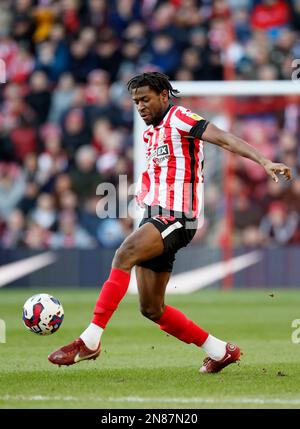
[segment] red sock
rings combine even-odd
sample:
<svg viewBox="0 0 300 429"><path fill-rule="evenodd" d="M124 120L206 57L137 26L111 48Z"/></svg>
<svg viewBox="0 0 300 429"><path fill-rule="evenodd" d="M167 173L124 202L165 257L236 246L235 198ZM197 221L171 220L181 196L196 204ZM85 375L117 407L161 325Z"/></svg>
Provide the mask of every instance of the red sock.
<svg viewBox="0 0 300 429"><path fill-rule="evenodd" d="M161 329L173 336L188 344L193 343L200 347L206 340L209 334L203 330L198 326L190 320L182 313L178 310L170 306L166 306L163 314L160 319L155 322L160 325L160 329Z"/></svg>
<svg viewBox="0 0 300 429"><path fill-rule="evenodd" d="M130 278L130 274L124 271L114 268L112 268L110 275L108 279L104 284L102 288L94 310L94 317L92 323L96 324L104 329L109 320L127 291L129 284Z"/></svg>

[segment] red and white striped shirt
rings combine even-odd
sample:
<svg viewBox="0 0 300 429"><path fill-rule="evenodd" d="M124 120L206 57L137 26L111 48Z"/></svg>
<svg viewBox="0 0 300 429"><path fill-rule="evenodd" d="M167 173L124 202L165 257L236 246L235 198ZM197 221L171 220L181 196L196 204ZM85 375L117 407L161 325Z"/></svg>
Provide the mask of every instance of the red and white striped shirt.
<svg viewBox="0 0 300 429"><path fill-rule="evenodd" d="M147 168L139 178L136 195L138 203L141 207L158 205L166 209L184 213L194 217L200 217L203 213L203 164L204 158L202 141L189 135L189 130L203 118L181 106L172 106L158 126L149 126L144 132L143 137L146 148Z"/></svg>

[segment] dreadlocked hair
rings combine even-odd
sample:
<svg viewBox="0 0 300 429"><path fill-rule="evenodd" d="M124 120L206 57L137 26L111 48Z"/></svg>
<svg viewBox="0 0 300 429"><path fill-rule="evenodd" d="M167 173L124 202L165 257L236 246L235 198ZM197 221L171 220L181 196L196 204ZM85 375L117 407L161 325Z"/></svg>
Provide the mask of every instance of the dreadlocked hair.
<svg viewBox="0 0 300 429"><path fill-rule="evenodd" d="M178 90L173 88L169 80L168 76L162 73L158 72L147 72L149 73L144 73L133 77L127 84L128 91L131 92L131 90L144 86L149 86L153 90L159 94L164 90L168 90L169 94L169 98L176 97L179 92Z"/></svg>

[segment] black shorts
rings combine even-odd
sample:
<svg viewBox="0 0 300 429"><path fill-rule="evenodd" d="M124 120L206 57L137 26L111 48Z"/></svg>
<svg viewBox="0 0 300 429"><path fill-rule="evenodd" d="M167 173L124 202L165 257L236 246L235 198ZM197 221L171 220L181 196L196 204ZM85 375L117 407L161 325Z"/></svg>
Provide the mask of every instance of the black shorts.
<svg viewBox="0 0 300 429"><path fill-rule="evenodd" d="M174 262L176 253L179 249L188 245L196 233L198 223L197 219L192 218L188 218L182 213L170 212L158 206L156 211L152 206L150 213L148 209L145 210L144 217L140 223L139 227L149 222L153 224L160 232L164 243L164 253L159 256L136 265L150 269L156 272L172 272Z"/></svg>

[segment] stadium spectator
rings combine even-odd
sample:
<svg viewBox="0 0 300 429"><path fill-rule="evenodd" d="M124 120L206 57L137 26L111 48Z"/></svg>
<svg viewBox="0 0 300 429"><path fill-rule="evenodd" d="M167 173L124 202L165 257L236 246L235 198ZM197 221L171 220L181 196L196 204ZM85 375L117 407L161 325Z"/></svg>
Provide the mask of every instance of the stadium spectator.
<svg viewBox="0 0 300 429"><path fill-rule="evenodd" d="M246 195L242 193L239 193L236 198L234 202L234 225L237 230L237 234L241 230L242 230L250 226L258 226L262 217L263 213L261 208L258 204L254 202Z"/></svg>
<svg viewBox="0 0 300 429"><path fill-rule="evenodd" d="M19 84L26 83L32 72L34 68L34 60L32 56L28 50L24 46L20 45L16 51L15 55L12 57L7 66L7 75L12 82Z"/></svg>
<svg viewBox="0 0 300 429"><path fill-rule="evenodd" d="M235 244L239 244L240 246L244 246L248 248L256 248L261 247L264 243L264 241L266 245L267 241L266 238L260 228L259 228L254 225L250 225L245 228L245 229L241 231L241 236L240 234L239 241Z"/></svg>
<svg viewBox="0 0 300 429"><path fill-rule="evenodd" d="M96 243L94 239L79 225L77 221L76 214L69 211L60 213L58 231L50 236L49 240L49 244L50 248L54 249L69 248L79 248L86 249L95 247Z"/></svg>
<svg viewBox="0 0 300 429"><path fill-rule="evenodd" d="M63 173L58 175L57 176L55 179L54 186L53 187L54 193L56 196L56 198L59 198L60 195L66 191L72 189L72 181L70 175L67 173Z"/></svg>
<svg viewBox="0 0 300 429"><path fill-rule="evenodd" d="M76 82L85 83L87 75L94 69L97 67L97 63L95 54L92 51L80 38L76 40L71 42L70 53L70 70L76 81Z"/></svg>
<svg viewBox="0 0 300 429"><path fill-rule="evenodd" d="M39 183L38 172L37 154L34 152L30 152L23 158L24 170L25 177L26 181L30 181L34 182Z"/></svg>
<svg viewBox="0 0 300 429"><path fill-rule="evenodd" d="M97 232L102 221L98 215L97 210L98 210L99 196L93 196L86 199L84 203L79 210L79 221L80 223L92 237L95 237L98 241Z"/></svg>
<svg viewBox="0 0 300 429"><path fill-rule="evenodd" d="M267 180L266 189L266 191L264 195L259 201L260 204L265 214L267 212L270 205L274 202L279 202L283 200L284 192L284 187L282 182L275 183L270 180Z"/></svg>
<svg viewBox="0 0 300 429"><path fill-rule="evenodd" d="M17 164L11 163L5 163L1 162L0 165L0 217L5 220L8 220L11 214L12 213L24 194L25 189L24 174L21 169Z"/></svg>
<svg viewBox="0 0 300 429"><path fill-rule="evenodd" d="M44 193L45 194L40 194L38 198L36 208L31 212L30 217L34 223L39 226L46 230L49 230L54 227L57 215L55 205L54 199L52 195Z"/></svg>
<svg viewBox="0 0 300 429"><path fill-rule="evenodd" d="M37 45L36 66L36 70L44 72L47 76L50 82L55 82L59 79L62 74L70 69L70 56L69 51L64 41L59 39L64 37L64 33L60 34L61 26L56 25L53 29L51 35L52 38L41 43Z"/></svg>
<svg viewBox="0 0 300 429"><path fill-rule="evenodd" d="M22 42L26 45L31 49L33 49L33 36L35 29L35 24L34 19L31 13L33 9L33 0L17 0L13 6L12 22L11 33L15 41Z"/></svg>
<svg viewBox="0 0 300 429"><path fill-rule="evenodd" d="M90 132L88 128L87 122L82 108L72 108L64 114L62 122L62 141L63 147L67 149L68 154L72 159L77 149L81 146L88 145L90 142Z"/></svg>
<svg viewBox="0 0 300 429"><path fill-rule="evenodd" d="M43 71L39 71L34 72L30 78L30 90L26 97L26 101L35 113L36 121L37 125L39 126L46 122L48 115L50 107L51 99L51 94L49 88L49 84L47 76Z"/></svg>
<svg viewBox="0 0 300 429"><path fill-rule="evenodd" d="M290 21L290 11L288 3L284 0L263 0L255 6L251 14L251 23L252 27L256 30L261 30L266 31L269 36L274 39L277 38L280 33L280 31L288 25Z"/></svg>
<svg viewBox="0 0 300 429"><path fill-rule="evenodd" d="M68 212L77 212L78 208L78 198L75 192L71 190L66 190L66 191L61 194L60 194L58 202L58 207L60 211Z"/></svg>
<svg viewBox="0 0 300 429"><path fill-rule="evenodd" d="M122 227L122 223L115 219L111 218L107 218L102 220L97 231L97 237L100 244L105 248L115 248L119 246L125 238L126 236L124 232Z"/></svg>
<svg viewBox="0 0 300 429"><path fill-rule="evenodd" d="M111 8L110 19L110 24L116 33L121 37L124 31L128 26L131 23L139 19L140 19L140 11L139 2L135 0L116 0Z"/></svg>
<svg viewBox="0 0 300 429"><path fill-rule="evenodd" d="M50 233L48 230L44 229L39 225L33 222L34 221L29 221L24 233L24 242L27 248L34 250L38 250L47 249L49 246L49 241Z"/></svg>
<svg viewBox="0 0 300 429"><path fill-rule="evenodd" d="M62 3L62 21L66 30L67 34L71 35L75 35L80 28L81 23L80 22L80 3L82 3L78 0L64 0L60 3Z"/></svg>
<svg viewBox="0 0 300 429"><path fill-rule="evenodd" d="M300 2L299 0L295 0L290 3L292 13L291 14L291 22L292 28L298 31L300 31Z"/></svg>
<svg viewBox="0 0 300 429"><path fill-rule="evenodd" d="M31 121L21 114L19 118L19 124L13 129L10 131L9 138L14 156L17 161L21 161L25 159L26 155L36 153L38 148L37 143L37 134L36 129L32 126Z"/></svg>
<svg viewBox="0 0 300 429"><path fill-rule="evenodd" d="M109 75L111 80L114 81L117 79L117 74L119 69L122 62L122 58L120 54L120 48L118 40L112 31L108 30L103 31L96 42L96 48L95 48L97 68L106 71Z"/></svg>
<svg viewBox="0 0 300 429"><path fill-rule="evenodd" d="M34 19L35 23L35 31L33 37L34 41L37 43L44 41L49 35L54 24L55 18L55 12L54 8L51 8L49 3L45 2L40 2L36 7L33 14Z"/></svg>
<svg viewBox="0 0 300 429"><path fill-rule="evenodd" d="M36 204L37 197L39 193L39 187L35 181L30 181L30 180L26 182L26 187L23 196L18 204L17 203L17 208L26 216L32 211Z"/></svg>
<svg viewBox="0 0 300 429"><path fill-rule="evenodd" d="M180 58L180 54L176 46L175 40L169 35L164 33L159 33L153 36L150 54L149 63L153 65L163 72L173 77L173 71L176 67L178 63Z"/></svg>
<svg viewBox="0 0 300 429"><path fill-rule="evenodd" d="M2 135L6 136L13 130L17 128L20 122L21 117L23 116L31 120L34 118L34 114L32 110L28 106L25 102L24 97L24 91L22 87L16 84L12 83L8 83L3 90L3 99L1 105L1 129Z"/></svg>
<svg viewBox="0 0 300 429"><path fill-rule="evenodd" d="M282 199L284 202L288 207L290 211L293 211L299 214L300 214L300 176L294 178L294 180L290 187L285 191L282 197Z"/></svg>
<svg viewBox="0 0 300 429"><path fill-rule="evenodd" d="M273 202L270 206L267 213L263 218L260 225L260 228L265 237L265 241L268 243L280 244L282 245L286 244L290 242L297 229L299 220L299 215L295 212L288 212L288 208L286 206L283 202Z"/></svg>
<svg viewBox="0 0 300 429"><path fill-rule="evenodd" d="M7 227L1 239L1 246L8 249L14 249L23 246L23 236L25 224L26 220L22 212L16 209L11 213L9 218L7 222Z"/></svg>
<svg viewBox="0 0 300 429"><path fill-rule="evenodd" d="M72 182L72 187L78 196L80 203L84 202L85 199L94 195L96 195L96 191L97 187L102 181L102 177L97 170L96 165L96 153L94 149L90 146L86 145L81 147L77 152L75 158L75 165L73 169L70 174Z"/></svg>
<svg viewBox="0 0 300 429"><path fill-rule="evenodd" d="M91 26L94 28L100 33L108 27L108 11L107 5L105 0L88 0L86 8L83 12L81 22L84 24L82 25Z"/></svg>
<svg viewBox="0 0 300 429"><path fill-rule="evenodd" d="M38 180L41 185L46 186L51 181L59 174L67 170L69 161L66 151L64 151L62 147L61 132L60 128L52 124L46 124L41 131L41 137L43 141L43 146L44 150L40 154L38 158Z"/></svg>
<svg viewBox="0 0 300 429"><path fill-rule="evenodd" d="M112 125L106 118L102 118L97 120L94 124L93 131L93 138L92 142L93 146L98 153L97 168L101 175L107 179L109 178L113 179L111 176L116 167L122 147L122 142L123 138L121 132L113 130Z"/></svg>
<svg viewBox="0 0 300 429"><path fill-rule="evenodd" d="M71 106L73 102L75 90L75 83L73 77L70 73L64 73L60 78L57 85L52 94L51 100L51 104L48 119L49 122L59 123L60 119L66 110L67 111Z"/></svg>

